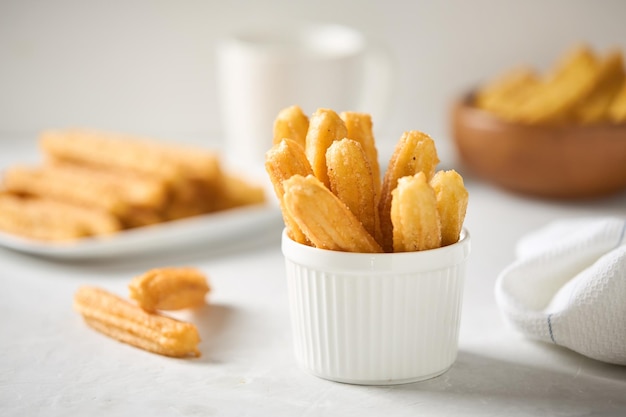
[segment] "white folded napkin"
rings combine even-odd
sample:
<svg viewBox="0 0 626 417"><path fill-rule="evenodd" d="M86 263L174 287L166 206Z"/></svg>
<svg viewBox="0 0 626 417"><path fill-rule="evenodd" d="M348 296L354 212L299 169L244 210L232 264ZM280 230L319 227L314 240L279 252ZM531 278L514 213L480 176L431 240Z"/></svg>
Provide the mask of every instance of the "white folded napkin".
<svg viewBox="0 0 626 417"><path fill-rule="evenodd" d="M557 221L522 238L516 248L517 259L498 276L495 289L496 300L505 319L523 334L529 337L563 346L591 358L610 363L626 365L626 219L612 218L586 218Z"/></svg>

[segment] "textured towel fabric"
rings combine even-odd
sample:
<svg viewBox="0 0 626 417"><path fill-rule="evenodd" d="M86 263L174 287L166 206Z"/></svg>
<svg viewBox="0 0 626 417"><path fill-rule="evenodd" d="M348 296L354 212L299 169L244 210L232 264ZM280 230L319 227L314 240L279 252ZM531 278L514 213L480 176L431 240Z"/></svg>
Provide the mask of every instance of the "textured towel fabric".
<svg viewBox="0 0 626 417"><path fill-rule="evenodd" d="M520 240L516 249L517 260L500 273L496 282L495 293L497 303L505 319L515 328L528 337L563 346L591 358L610 363L626 365L626 219L614 218L583 218L554 222Z"/></svg>

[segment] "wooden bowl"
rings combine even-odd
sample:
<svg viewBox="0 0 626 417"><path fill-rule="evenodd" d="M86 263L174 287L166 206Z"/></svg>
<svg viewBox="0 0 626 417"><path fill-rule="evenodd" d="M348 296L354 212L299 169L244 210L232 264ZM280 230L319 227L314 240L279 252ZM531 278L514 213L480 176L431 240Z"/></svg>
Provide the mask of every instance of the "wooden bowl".
<svg viewBox="0 0 626 417"><path fill-rule="evenodd" d="M467 95L455 105L452 112L452 133L462 164L472 173L502 187L513 191L536 196L569 199L589 198L609 195L626 189L626 124L542 126L525 125L504 121L491 114L472 105L472 95Z"/></svg>

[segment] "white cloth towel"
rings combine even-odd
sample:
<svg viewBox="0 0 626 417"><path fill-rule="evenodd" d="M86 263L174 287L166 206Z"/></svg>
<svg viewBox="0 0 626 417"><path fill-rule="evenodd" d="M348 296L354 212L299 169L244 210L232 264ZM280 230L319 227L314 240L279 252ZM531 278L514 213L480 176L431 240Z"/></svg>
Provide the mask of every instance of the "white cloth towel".
<svg viewBox="0 0 626 417"><path fill-rule="evenodd" d="M563 346L591 358L605 362L626 365L626 219L612 218L585 218L557 221L527 235L520 240L516 249L516 260L499 274L495 288L496 301L505 319L515 328L528 337Z"/></svg>

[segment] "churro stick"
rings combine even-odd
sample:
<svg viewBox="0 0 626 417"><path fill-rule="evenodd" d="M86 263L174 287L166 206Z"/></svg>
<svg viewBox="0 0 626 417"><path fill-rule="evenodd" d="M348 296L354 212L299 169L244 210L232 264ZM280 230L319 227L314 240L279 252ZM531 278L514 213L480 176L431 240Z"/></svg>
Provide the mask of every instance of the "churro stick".
<svg viewBox="0 0 626 417"><path fill-rule="evenodd" d="M391 252L393 249L393 228L390 215L392 195L392 192L396 187L398 179L405 176L411 176L423 171L428 182L434 174L436 166L439 162L434 141L427 134L417 131L409 131L404 133L397 145L391 158L383 180L379 205L379 214L382 237L382 245L386 252Z"/></svg>
<svg viewBox="0 0 626 417"><path fill-rule="evenodd" d="M4 176L4 185L7 190L16 193L50 198L68 202L88 207L94 207L108 212L124 220L133 215L133 210L137 208L156 210L160 210L166 201L167 189L164 182L152 177L141 177L128 172L113 171L68 164L48 164L43 166L34 167L18 166L7 169Z"/></svg>
<svg viewBox="0 0 626 417"><path fill-rule="evenodd" d="M567 117L574 107L592 91L599 68L598 60L591 50L585 46L581 46L567 53L557 64L552 73L535 94L529 97L518 109L516 113L517 120L528 123L535 123L558 122Z"/></svg>
<svg viewBox="0 0 626 417"><path fill-rule="evenodd" d="M393 224L393 244L394 252L405 252L426 250L440 247L442 242L440 220L437 208L437 202L434 190L428 183L423 171L413 176L407 176L399 179L397 186L392 193L391 219Z"/></svg>
<svg viewBox="0 0 626 417"><path fill-rule="evenodd" d="M430 183L435 192L437 203L437 208L441 224L442 246L449 245L458 242L463 225L468 203L468 193L464 185L462 176L452 169L448 171L438 171L431 180Z"/></svg>
<svg viewBox="0 0 626 417"><path fill-rule="evenodd" d="M343 202L357 218L371 235L379 242L381 238L379 218L377 206L377 197L375 189L375 182L369 161L360 143L350 139L343 139L335 142L327 149L326 158L331 191Z"/></svg>
<svg viewBox="0 0 626 417"><path fill-rule="evenodd" d="M197 346L201 339L194 324L183 322L157 314L151 314L119 297L99 288L83 287L76 292L74 299L74 307L83 317L88 325L100 332L121 342L158 354L174 357L201 356Z"/></svg>
<svg viewBox="0 0 626 417"><path fill-rule="evenodd" d="M278 114L274 122L273 131L273 144L277 144L283 139L287 138L295 141L304 147L309 126L309 120L300 107L296 105L281 110Z"/></svg>
<svg viewBox="0 0 626 417"><path fill-rule="evenodd" d="M574 108L574 116L577 122L585 124L597 123L608 119L608 110L612 102L624 80L624 66L621 51L612 51L601 63L597 75L594 88L588 96Z"/></svg>
<svg viewBox="0 0 626 417"><path fill-rule="evenodd" d="M329 181L327 173L326 156L326 152L328 148L334 141L342 139L347 136L347 130L344 122L334 110L321 108L317 110L311 117L305 145L305 152L313 170L314 174L325 186L329 187Z"/></svg>
<svg viewBox="0 0 626 417"><path fill-rule="evenodd" d="M499 116L509 120L514 120L516 117L516 112L520 105L538 89L541 83L540 79L534 71L524 67L511 70L493 82L485 86L476 94L475 101L477 106L485 110L490 111Z"/></svg>
<svg viewBox="0 0 626 417"><path fill-rule="evenodd" d="M33 198L25 198L7 193L0 193L0 229L12 234L20 235L28 238L41 240L58 241L72 240L88 236L111 234L123 229L117 218L107 213L95 210L91 210L62 202L47 199Z"/></svg>
<svg viewBox="0 0 626 417"><path fill-rule="evenodd" d="M196 307L204 304L206 295L210 289L205 275L195 268L185 267L170 267L168 268L159 268L150 270L139 276L133 278L129 285L130 298L135 300L140 307L147 311L166 310L177 310Z"/></svg>
<svg viewBox="0 0 626 417"><path fill-rule="evenodd" d="M310 245L309 240L285 208L283 200L284 192L283 182L294 175L306 176L313 173L313 171L303 149L296 141L289 139L284 139L272 147L266 154L265 167L271 181L280 205L288 236L293 240L299 243Z"/></svg>
<svg viewBox="0 0 626 417"><path fill-rule="evenodd" d="M616 96L614 98L608 110L609 117L612 122L617 123L621 123L626 122L626 81L624 81Z"/></svg>
<svg viewBox="0 0 626 417"><path fill-rule="evenodd" d="M381 173L378 158L378 152L375 143L373 131L373 125L371 115L359 112L346 111L339 114L346 126L347 130L347 138L354 140L360 143L366 155L370 165L374 182L374 189L378 199L380 195L381 181Z"/></svg>
<svg viewBox="0 0 626 417"><path fill-rule="evenodd" d="M136 136L113 133L76 129L42 132L40 139L40 145L46 154L55 159L96 166L127 170L155 176L176 183L182 180L195 179L210 182L219 181L221 170L217 155L212 152L197 148L173 145Z"/></svg>
<svg viewBox="0 0 626 417"><path fill-rule="evenodd" d="M283 182L285 193L283 198L287 210L314 245L319 248L324 249L350 252L373 253L379 253L383 251L380 246L343 202L327 188L313 174L306 177L295 175Z"/></svg>

